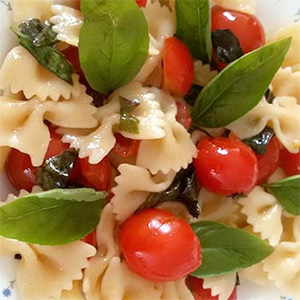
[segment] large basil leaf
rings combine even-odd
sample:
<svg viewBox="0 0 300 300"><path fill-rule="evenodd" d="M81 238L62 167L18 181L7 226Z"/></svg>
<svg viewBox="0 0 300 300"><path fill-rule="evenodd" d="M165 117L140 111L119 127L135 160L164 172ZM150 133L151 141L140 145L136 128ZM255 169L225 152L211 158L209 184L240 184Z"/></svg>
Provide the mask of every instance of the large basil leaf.
<svg viewBox="0 0 300 300"><path fill-rule="evenodd" d="M82 69L88 82L91 87L101 93L105 94L131 81L139 71L147 58L149 45L148 25L146 19L134 0L119 1L111 0L81 0L81 10L84 17L84 23L81 29L79 41L79 55Z"/></svg>
<svg viewBox="0 0 300 300"><path fill-rule="evenodd" d="M258 104L268 87L272 79L282 63L285 56L290 46L291 38L287 38L279 41L274 42L247 54L230 64L221 72L202 90L197 99L191 114L194 126L202 127L215 128L225 126L244 115Z"/></svg>
<svg viewBox="0 0 300 300"><path fill-rule="evenodd" d="M184 42L190 50L194 58L199 59L208 64L211 60L212 53L211 30L210 11L209 0L176 0L175 4L177 20L177 30L176 34L178 38Z"/></svg>
<svg viewBox="0 0 300 300"><path fill-rule="evenodd" d="M300 175L295 175L273 183L268 185L267 186L270 191L276 198L283 208L288 212L293 215L300 215Z"/></svg>
<svg viewBox="0 0 300 300"><path fill-rule="evenodd" d="M227 227L219 223L208 221L203 221L191 224L192 228L199 239L202 249L202 264L198 269L194 271L192 275L198 277L208 277L220 275L241 270L259 262L264 259L272 253L273 249L269 244L255 236L243 230L235 228Z"/></svg>
<svg viewBox="0 0 300 300"><path fill-rule="evenodd" d="M106 196L106 192L97 192L92 189L83 188L81 189L57 189L44 192L26 195L0 207L0 234L5 237L29 243L33 243L43 245L63 245L80 239L85 236L95 228L99 221L101 208L103 207Z"/></svg>

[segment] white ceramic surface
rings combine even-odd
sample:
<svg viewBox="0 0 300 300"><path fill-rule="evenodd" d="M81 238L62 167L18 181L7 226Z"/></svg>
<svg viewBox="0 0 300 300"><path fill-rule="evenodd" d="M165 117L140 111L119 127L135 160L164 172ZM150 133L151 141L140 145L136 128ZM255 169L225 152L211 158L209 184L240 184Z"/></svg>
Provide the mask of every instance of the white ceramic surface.
<svg viewBox="0 0 300 300"><path fill-rule="evenodd" d="M300 20L300 0L257 0L257 15L263 24L268 38L272 38L274 36L274 32L284 25ZM0 300L18 300L15 281L16 281L16 269L18 262L14 257L0 257ZM294 300L290 298L281 296L279 291L271 284L267 286L259 286L248 281L240 277L241 284L238 289L238 300ZM0 0L0 36L1 40L0 45L0 65L1 65L7 53L17 42L14 34L10 32L9 28L11 21L11 6L9 0ZM5 199L8 192L13 190L2 173L0 177L1 188L0 193L0 199Z"/></svg>

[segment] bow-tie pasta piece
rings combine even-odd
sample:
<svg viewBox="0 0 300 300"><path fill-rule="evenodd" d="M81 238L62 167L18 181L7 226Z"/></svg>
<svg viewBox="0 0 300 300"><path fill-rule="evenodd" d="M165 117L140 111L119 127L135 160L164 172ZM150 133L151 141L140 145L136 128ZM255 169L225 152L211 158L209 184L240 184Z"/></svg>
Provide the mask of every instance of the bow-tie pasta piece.
<svg viewBox="0 0 300 300"><path fill-rule="evenodd" d="M243 13L254 14L255 14L256 2L256 0L214 0L215 3L220 6L226 9L238 11Z"/></svg>
<svg viewBox="0 0 300 300"><path fill-rule="evenodd" d="M90 104L91 100L88 96L86 99L73 99L55 102L51 101L42 101L34 98L30 100L17 100L6 97L0 97L0 146L8 146L17 149L22 152L30 155L34 166L38 166L42 164L50 139L49 129L43 120L48 120L54 125L71 128L90 128L95 126L97 122L93 116L96 110L96 108Z"/></svg>
<svg viewBox="0 0 300 300"><path fill-rule="evenodd" d="M258 105L245 115L232 123L226 126L226 128L232 131L241 139L247 138L255 135L261 132L267 125L274 129L276 136L288 151L294 153L298 152L300 145L300 106L297 102L297 99L293 97L278 97L274 99L272 105L263 99Z"/></svg>
<svg viewBox="0 0 300 300"><path fill-rule="evenodd" d="M26 98L29 99L35 96L42 100L50 99L57 102L60 98L69 99L72 97L82 97L85 93L86 87L78 82L79 76L75 74L72 75L73 82L73 86L62 80L53 73L49 71L39 64L37 60L24 48L18 45L9 52L0 70L0 89L5 90L9 90L13 93L23 92Z"/></svg>
<svg viewBox="0 0 300 300"><path fill-rule="evenodd" d="M196 60L194 63L194 83L198 85L203 86L207 85L218 73L216 70L212 71L211 72L210 65L208 64L203 64L203 62L199 60Z"/></svg>

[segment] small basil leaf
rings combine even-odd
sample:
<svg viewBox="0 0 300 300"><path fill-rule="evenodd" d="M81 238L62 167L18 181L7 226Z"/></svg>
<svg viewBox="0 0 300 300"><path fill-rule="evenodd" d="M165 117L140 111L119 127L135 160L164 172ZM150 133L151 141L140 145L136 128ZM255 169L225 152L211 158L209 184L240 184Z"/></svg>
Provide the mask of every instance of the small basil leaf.
<svg viewBox="0 0 300 300"><path fill-rule="evenodd" d="M200 212L200 208L197 197L197 182L194 169L191 164L187 169L183 169L177 174L169 188L162 192L150 194L146 201L140 206L139 210L140 210L152 207L164 202L170 201L174 201L181 202L185 204L190 214L194 217L199 217Z"/></svg>
<svg viewBox="0 0 300 300"><path fill-rule="evenodd" d="M286 54L290 46L291 38L281 40L271 43L245 55L230 64L211 81L200 93L194 106L191 114L194 126L213 128L221 127L225 126L239 118L256 106L263 96L271 81L277 71L281 65Z"/></svg>
<svg viewBox="0 0 300 300"><path fill-rule="evenodd" d="M51 157L45 161L43 165L38 169L37 174L37 178L36 180L37 184L42 186L43 190L49 190L57 188L66 188L69 180L70 174L73 169L75 161L78 155L78 151L73 148L71 148L58 155Z"/></svg>
<svg viewBox="0 0 300 300"><path fill-rule="evenodd" d="M266 127L263 131L258 134L257 135L247 139L244 139L243 142L252 148L252 149L256 154L261 155L265 154L265 153L270 142L274 135L274 131L270 128Z"/></svg>
<svg viewBox="0 0 300 300"><path fill-rule="evenodd" d="M136 107L138 107L140 103L138 99L129 100L125 98L120 96L119 99L121 108L120 109L120 113L121 115L119 125L119 130L124 131L130 132L131 133L138 134L139 132L139 120L135 117L131 115L130 115Z"/></svg>
<svg viewBox="0 0 300 300"><path fill-rule="evenodd" d="M251 266L263 260L273 252L273 248L269 244L255 236L241 229L227 227L219 223L208 221L204 221L191 224L192 228L199 239L202 249L202 264L198 269L194 271L192 275L201 278L221 275L232 272L235 272Z"/></svg>
<svg viewBox="0 0 300 300"><path fill-rule="evenodd" d="M203 88L202 86L194 84L195 85L192 85L189 91L184 97L185 101L189 104L193 106L199 94Z"/></svg>
<svg viewBox="0 0 300 300"><path fill-rule="evenodd" d="M265 96L267 102L271 104L275 98L275 97L271 90L270 89L266 89L268 90L266 91L264 96Z"/></svg>
<svg viewBox="0 0 300 300"><path fill-rule="evenodd" d="M273 183L266 186L269 190L276 198L283 208L288 212L293 215L300 215L300 175L295 175Z"/></svg>
<svg viewBox="0 0 300 300"><path fill-rule="evenodd" d="M243 55L243 51L240 45L239 41L232 31L229 29L219 29L217 30L212 32L212 44L216 54L217 58L221 61L227 63L233 62L234 61Z"/></svg>
<svg viewBox="0 0 300 300"><path fill-rule="evenodd" d="M89 84L93 89L106 95L111 91L131 81L137 74L143 65L148 55L149 44L148 25L143 13L134 0L119 1L111 0L81 0L81 11L84 18L84 22L80 32L79 43L79 55L82 69Z"/></svg>
<svg viewBox="0 0 300 300"><path fill-rule="evenodd" d="M185 43L191 52L193 57L201 60L206 63L210 63L212 54L211 29L210 12L209 0L176 0L175 5L177 20L177 29L176 36Z"/></svg>
<svg viewBox="0 0 300 300"><path fill-rule="evenodd" d="M99 221L101 208L103 207L106 194L105 192L97 192L92 189L83 188L70 190L59 189L38 193L26 195L0 207L0 234L7 238L14 239L25 242L43 245L61 245L70 243L84 237L96 227Z"/></svg>

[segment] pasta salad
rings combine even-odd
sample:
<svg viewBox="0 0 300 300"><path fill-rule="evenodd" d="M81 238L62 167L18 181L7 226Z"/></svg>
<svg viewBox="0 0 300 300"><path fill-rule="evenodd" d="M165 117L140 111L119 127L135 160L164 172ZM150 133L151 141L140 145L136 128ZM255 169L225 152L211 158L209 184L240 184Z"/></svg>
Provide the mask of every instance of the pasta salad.
<svg viewBox="0 0 300 300"><path fill-rule="evenodd" d="M85 299L90 300L111 299L157 299L236 300L240 276L261 285L271 282L285 295L300 300L300 56L300 22L283 27L272 40L266 40L264 28L255 14L255 0L190 0L62 0L12 0L12 33L17 36L19 44L8 53L0 70L0 142L1 168L15 190L0 204L0 255L14 255L18 261L16 285L21 299Z"/></svg>

